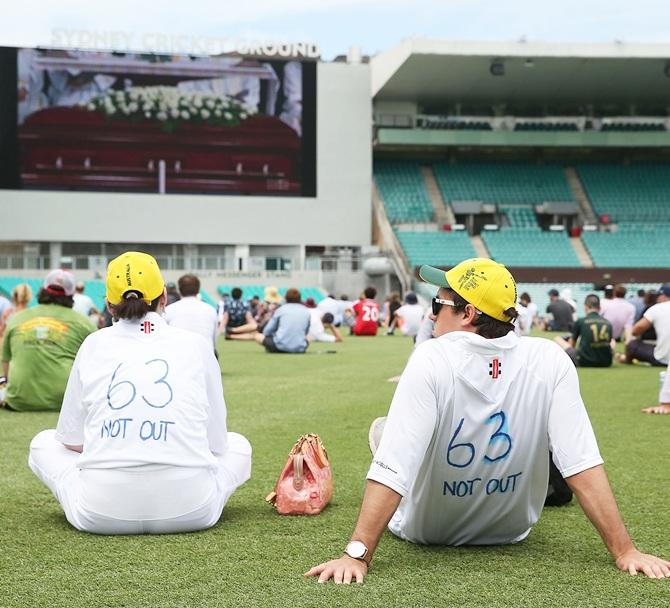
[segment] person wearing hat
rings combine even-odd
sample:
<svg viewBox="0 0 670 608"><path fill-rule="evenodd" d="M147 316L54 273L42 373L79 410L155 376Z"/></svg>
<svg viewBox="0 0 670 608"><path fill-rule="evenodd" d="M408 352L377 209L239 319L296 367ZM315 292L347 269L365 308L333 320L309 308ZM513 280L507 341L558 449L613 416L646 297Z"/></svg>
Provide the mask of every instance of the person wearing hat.
<svg viewBox="0 0 670 608"><path fill-rule="evenodd" d="M12 316L7 325L2 346L3 375L8 379L5 399L7 407L16 411L60 410L69 374L77 352L84 339L96 329L87 318L72 310L75 290L75 280L72 274L64 270L53 270L46 277L37 297L38 305L21 311Z"/></svg>
<svg viewBox="0 0 670 608"><path fill-rule="evenodd" d="M541 514L547 492L550 449L556 465L600 534L619 568L634 575L638 570L653 578L670 576L670 562L638 552L626 531L607 480L593 430L580 395L576 369L565 352L551 340L517 336L514 332L516 281L504 266L486 258L467 259L448 271L422 265L419 276L439 288L432 302L436 337L416 347L402 375L383 428L376 420L370 428L369 440L373 458L358 521L343 557L316 566L304 574L339 583L361 582L366 575L385 526L400 539L424 545L491 545L519 543L526 538Z"/></svg>
<svg viewBox="0 0 670 608"><path fill-rule="evenodd" d="M623 363L632 363L634 359L640 361L647 362L654 366L667 367L670 362L670 282L659 286L656 303L645 311L640 319L634 325L631 331L632 339L627 343L624 357L619 360ZM656 331L656 344L651 344L642 340L642 336L652 328Z"/></svg>
<svg viewBox="0 0 670 608"><path fill-rule="evenodd" d="M79 350L69 378L57 427L37 434L30 445L29 465L38 478L53 492L71 525L79 530L101 534L131 534L184 532L209 528L218 522L225 504L236 488L250 478L251 446L243 436L226 431L226 410L219 367L210 342L197 333L168 325L161 315L167 300L163 278L154 257L138 252L127 252L109 262L106 283L106 303L118 322L89 336Z"/></svg>

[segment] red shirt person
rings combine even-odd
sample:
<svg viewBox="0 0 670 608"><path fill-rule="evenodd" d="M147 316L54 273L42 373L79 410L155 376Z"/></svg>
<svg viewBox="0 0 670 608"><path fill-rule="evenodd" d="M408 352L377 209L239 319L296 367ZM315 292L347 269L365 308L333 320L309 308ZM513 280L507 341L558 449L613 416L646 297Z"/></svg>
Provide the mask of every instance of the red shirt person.
<svg viewBox="0 0 670 608"><path fill-rule="evenodd" d="M364 291L365 298L360 300L354 304L353 309L356 315L355 322L353 328L353 334L358 336L369 335L373 336L377 334L379 315L379 305L374 299L377 293L375 287L367 287Z"/></svg>

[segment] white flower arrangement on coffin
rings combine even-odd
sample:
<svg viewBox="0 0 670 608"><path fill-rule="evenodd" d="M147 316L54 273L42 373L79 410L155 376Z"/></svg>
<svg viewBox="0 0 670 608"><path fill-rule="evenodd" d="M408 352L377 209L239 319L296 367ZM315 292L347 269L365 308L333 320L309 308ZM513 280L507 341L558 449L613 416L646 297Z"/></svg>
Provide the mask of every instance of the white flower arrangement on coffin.
<svg viewBox="0 0 670 608"><path fill-rule="evenodd" d="M197 92L181 92L176 87L164 86L153 86L149 87L132 87L122 91L110 91L91 100L85 107L90 111L102 113L106 118L128 120L132 122L158 122L163 130L171 132L184 123L232 127L237 125L256 113L255 109L247 107L235 98L210 95Z"/></svg>

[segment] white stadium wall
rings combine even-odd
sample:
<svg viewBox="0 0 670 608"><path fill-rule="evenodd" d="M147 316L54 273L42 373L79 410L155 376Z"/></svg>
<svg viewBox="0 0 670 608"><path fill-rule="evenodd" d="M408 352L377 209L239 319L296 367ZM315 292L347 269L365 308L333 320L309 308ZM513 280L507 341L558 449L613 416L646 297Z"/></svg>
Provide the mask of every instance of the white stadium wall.
<svg viewBox="0 0 670 608"><path fill-rule="evenodd" d="M58 242L161 243L326 246L364 246L371 242L371 86L369 66L364 64L319 63L317 73L317 198L259 196L177 195L0 190L0 217L6 218L0 224L0 241Z"/></svg>

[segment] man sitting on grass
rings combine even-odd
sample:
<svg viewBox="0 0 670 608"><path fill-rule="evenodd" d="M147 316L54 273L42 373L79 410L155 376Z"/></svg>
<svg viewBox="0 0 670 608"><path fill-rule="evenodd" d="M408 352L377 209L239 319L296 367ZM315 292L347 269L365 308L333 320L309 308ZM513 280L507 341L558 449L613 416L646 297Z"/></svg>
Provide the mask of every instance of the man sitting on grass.
<svg viewBox="0 0 670 608"><path fill-rule="evenodd" d="M508 269L492 260L477 258L462 262L447 272L427 266L421 268L420 277L440 288L432 302L436 338L417 346L398 384L387 418L374 421L369 436L373 458L358 521L343 557L312 567L305 575L338 583L363 582L385 526L403 540L426 545L489 545L517 543L525 539L540 516L547 492L550 449L557 467L605 543L618 568L633 575L640 571L652 578L670 577L670 562L637 551L621 519L580 393L577 372L569 357L554 342L540 338L518 338L514 332L516 284Z"/></svg>
<svg viewBox="0 0 670 608"><path fill-rule="evenodd" d="M310 310L302 304L300 291L295 288L291 288L286 291L285 297L286 303L280 306L274 313L272 317L263 330L263 333L256 333L255 338L257 343L265 347L268 353L304 353L309 345L307 337L310 325Z"/></svg>
<svg viewBox="0 0 670 608"><path fill-rule="evenodd" d="M589 367L611 367L613 355L613 332L611 323L600 315L600 298L594 294L589 294L585 299L585 309L586 315L583 319L579 319L573 326L571 337L567 340L561 337L557 337L553 340L563 348L576 366Z"/></svg>

